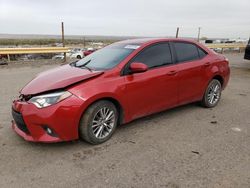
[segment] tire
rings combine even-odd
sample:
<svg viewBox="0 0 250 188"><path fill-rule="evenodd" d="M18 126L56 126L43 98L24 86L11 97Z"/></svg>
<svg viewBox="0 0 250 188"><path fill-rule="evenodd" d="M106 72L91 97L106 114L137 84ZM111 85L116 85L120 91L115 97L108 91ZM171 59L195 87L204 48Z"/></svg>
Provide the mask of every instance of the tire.
<svg viewBox="0 0 250 188"><path fill-rule="evenodd" d="M207 108L211 108L216 106L220 100L221 96L221 93L222 89L220 81L216 79L212 79L214 80L211 80L207 87L202 100L201 102L202 106L206 107Z"/></svg>
<svg viewBox="0 0 250 188"><path fill-rule="evenodd" d="M118 121L118 117L119 115L117 110L115 106L112 102L105 100L101 100L91 105L85 112L82 116L80 123L79 130L79 134L82 139L92 144L100 144L110 139L116 128ZM109 118L108 120L106 119Z"/></svg>
<svg viewBox="0 0 250 188"><path fill-rule="evenodd" d="M81 56L79 55L77 55L77 59L81 59Z"/></svg>

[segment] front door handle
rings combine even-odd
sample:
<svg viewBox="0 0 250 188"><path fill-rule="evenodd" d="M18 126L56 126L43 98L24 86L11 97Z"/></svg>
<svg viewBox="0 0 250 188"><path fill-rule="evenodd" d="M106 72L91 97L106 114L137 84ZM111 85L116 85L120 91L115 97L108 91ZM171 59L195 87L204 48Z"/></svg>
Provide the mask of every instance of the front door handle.
<svg viewBox="0 0 250 188"><path fill-rule="evenodd" d="M166 74L172 76L177 74L177 71L175 70L171 70L173 71L170 71Z"/></svg>

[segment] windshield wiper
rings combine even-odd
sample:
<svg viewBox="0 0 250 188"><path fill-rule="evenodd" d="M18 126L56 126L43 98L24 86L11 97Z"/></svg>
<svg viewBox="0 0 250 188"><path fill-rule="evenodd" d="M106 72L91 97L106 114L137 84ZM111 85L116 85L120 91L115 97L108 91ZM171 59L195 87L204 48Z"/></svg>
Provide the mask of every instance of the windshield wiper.
<svg viewBox="0 0 250 188"><path fill-rule="evenodd" d="M75 67L84 68L89 69L87 70L91 71L93 70L86 65L89 64L91 61L91 59L89 60L83 64L78 66L76 61L74 64Z"/></svg>
<svg viewBox="0 0 250 188"><path fill-rule="evenodd" d="M79 61L74 61L70 63L70 65L76 67L76 63Z"/></svg>
<svg viewBox="0 0 250 188"><path fill-rule="evenodd" d="M76 65L78 67L84 67L91 62L91 59L89 60L83 64L78 66Z"/></svg>
<svg viewBox="0 0 250 188"><path fill-rule="evenodd" d="M92 72L92 69L85 65L86 66L80 66L80 68L85 68Z"/></svg>

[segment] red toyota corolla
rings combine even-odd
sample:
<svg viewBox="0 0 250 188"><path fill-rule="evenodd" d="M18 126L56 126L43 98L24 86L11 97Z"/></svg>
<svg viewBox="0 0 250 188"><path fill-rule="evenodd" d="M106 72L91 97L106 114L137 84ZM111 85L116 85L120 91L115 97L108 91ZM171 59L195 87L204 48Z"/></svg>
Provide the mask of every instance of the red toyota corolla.
<svg viewBox="0 0 250 188"><path fill-rule="evenodd" d="M14 101L12 107L12 113L14 120L12 123L13 128L20 136L29 141L40 142L56 142L73 140L81 138L90 143L95 144L103 143L111 137L116 128L117 124L123 124L131 121L137 118L189 103L199 101L206 107L213 107L217 105L221 97L221 92L226 86L228 82L230 73L228 61L225 57L210 50L199 43L190 40L176 39L137 39L118 42L99 50L79 61L50 70L40 74L30 82L21 90L19 99Z"/></svg>

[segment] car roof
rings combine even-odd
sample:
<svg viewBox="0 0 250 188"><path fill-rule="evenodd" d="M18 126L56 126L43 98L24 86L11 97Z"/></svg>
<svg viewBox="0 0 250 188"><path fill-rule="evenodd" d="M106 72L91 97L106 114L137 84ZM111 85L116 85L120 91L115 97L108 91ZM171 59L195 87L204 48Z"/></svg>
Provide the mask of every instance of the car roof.
<svg viewBox="0 0 250 188"><path fill-rule="evenodd" d="M170 41L173 42L187 42L195 44L204 50L208 53L213 53L215 52L211 50L202 44L198 42L194 39L180 38L140 38L136 39L130 39L117 42L110 45L111 46L130 46L127 48L136 49L140 47L144 47L148 45L155 44L153 43L166 42Z"/></svg>
<svg viewBox="0 0 250 188"><path fill-rule="evenodd" d="M117 43L122 44L128 44L126 45L132 44L136 44L141 45L149 43L159 42L170 41L175 41L188 42L197 43L196 41L191 39L177 38L139 38L137 39L130 39L117 42Z"/></svg>

